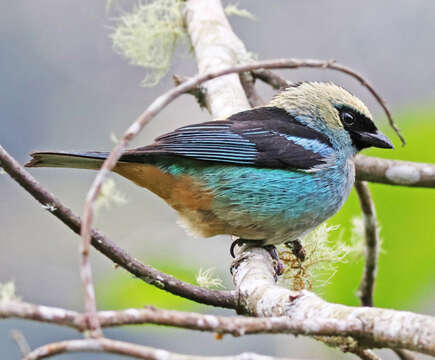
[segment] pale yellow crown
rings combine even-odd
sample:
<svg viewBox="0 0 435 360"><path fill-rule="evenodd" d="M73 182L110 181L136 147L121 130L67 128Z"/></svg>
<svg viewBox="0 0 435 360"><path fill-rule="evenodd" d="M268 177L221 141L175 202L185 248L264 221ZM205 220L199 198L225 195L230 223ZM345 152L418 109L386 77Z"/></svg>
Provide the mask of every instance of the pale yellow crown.
<svg viewBox="0 0 435 360"><path fill-rule="evenodd" d="M338 112L334 106L339 105L343 105L349 107L371 119L373 119L368 109L362 101L341 87L329 82L304 82L290 86L278 95L271 101L270 106L277 106L285 109L291 114L305 116L312 119L321 118L331 127L342 127Z"/></svg>

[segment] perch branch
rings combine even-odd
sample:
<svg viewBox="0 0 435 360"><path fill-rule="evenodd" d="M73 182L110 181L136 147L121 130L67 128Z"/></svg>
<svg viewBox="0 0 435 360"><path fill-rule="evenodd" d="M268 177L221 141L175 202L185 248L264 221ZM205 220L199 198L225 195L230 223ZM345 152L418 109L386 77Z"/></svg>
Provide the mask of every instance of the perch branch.
<svg viewBox="0 0 435 360"><path fill-rule="evenodd" d="M372 348L385 347L394 348L404 348L435 356L435 318L406 312L366 307L353 307L336 304L328 303L309 291L294 292L275 285L274 276L274 271L270 256L263 248L250 248L240 251L234 263L233 272L233 281L239 294L240 304L246 314L259 317L284 316L297 323L301 322L306 335L312 335L319 332L334 329L336 336L352 336L361 347Z"/></svg>
<svg viewBox="0 0 435 360"><path fill-rule="evenodd" d="M179 296L204 304L229 308L236 308L236 302L234 293L230 291L222 291L205 289L179 280L169 275L159 271L148 265L142 263L130 255L106 237L100 232L92 229L91 236L91 243L97 250L132 274L149 284ZM45 189L14 159L8 154L4 148L0 146L0 163L5 171L19 184L39 202L74 232L80 234L81 220L70 209L65 206L55 197Z"/></svg>

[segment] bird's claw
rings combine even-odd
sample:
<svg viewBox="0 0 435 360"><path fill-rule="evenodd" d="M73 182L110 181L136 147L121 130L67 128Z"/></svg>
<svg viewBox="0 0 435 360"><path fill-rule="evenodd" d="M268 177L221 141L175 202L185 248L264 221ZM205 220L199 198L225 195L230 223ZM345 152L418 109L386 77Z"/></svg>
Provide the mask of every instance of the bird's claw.
<svg viewBox="0 0 435 360"><path fill-rule="evenodd" d="M273 245L267 245L263 248L269 253L273 260L273 265L275 272L276 276L280 276L284 273L284 266L280 259L277 251L275 246ZM275 282L277 279L275 276Z"/></svg>

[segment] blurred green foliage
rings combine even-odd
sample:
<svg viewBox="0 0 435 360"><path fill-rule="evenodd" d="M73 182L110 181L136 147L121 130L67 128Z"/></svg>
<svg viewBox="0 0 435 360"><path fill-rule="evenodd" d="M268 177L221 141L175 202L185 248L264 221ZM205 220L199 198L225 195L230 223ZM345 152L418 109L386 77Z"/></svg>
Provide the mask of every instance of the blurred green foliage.
<svg viewBox="0 0 435 360"><path fill-rule="evenodd" d="M426 295L433 294L435 274L434 247L435 221L435 190L371 184L370 186L376 205L383 243L379 261L379 268L374 301L377 306L401 309L411 309ZM131 276L123 271L116 273L106 282L100 284L99 297L102 307L114 309L128 307L140 307L149 304L165 308L191 310L199 305L190 301L172 295L151 286L145 285L141 280L127 281ZM433 144L435 137L435 109L428 107L420 107L403 113L396 118L409 144L403 148L398 144L395 150L373 149L363 152L368 155L414 161L435 163L435 148ZM362 259L339 264L337 273L326 286L316 290L327 300L352 305L358 305L359 301L356 295L362 274L363 263ZM357 197L354 191L341 211L328 222L332 225L340 225L340 231L333 232L331 236L336 239L340 236L351 237L352 218L361 214ZM155 267L188 282L194 283L198 269L186 267L171 260L163 259L152 263ZM383 126L383 130L396 144L400 143L388 127Z"/></svg>
<svg viewBox="0 0 435 360"><path fill-rule="evenodd" d="M97 289L100 295L98 298L101 308L110 309L121 309L129 307L134 307L139 308L148 305L152 305L168 309L191 310L196 309L198 304L192 301L171 294L161 290L154 286L146 284L140 279L136 278L120 268L113 276L109 276L107 280L99 283ZM155 259L150 265L166 273L174 276L181 280L194 284L196 284L196 275L199 269L186 267L168 259Z"/></svg>

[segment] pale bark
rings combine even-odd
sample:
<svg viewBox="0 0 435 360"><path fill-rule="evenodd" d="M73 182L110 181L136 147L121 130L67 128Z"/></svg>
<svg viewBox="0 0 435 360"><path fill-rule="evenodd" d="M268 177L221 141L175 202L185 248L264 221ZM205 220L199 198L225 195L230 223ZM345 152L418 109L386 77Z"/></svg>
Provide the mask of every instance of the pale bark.
<svg viewBox="0 0 435 360"><path fill-rule="evenodd" d="M195 52L199 74L205 74L237 65L248 60L248 56L244 45L234 33L225 15L220 0L188 0L186 4L185 13L186 26ZM236 112L249 109L250 105L245 95L237 74L230 74L207 82L202 85L205 90L208 108L214 118L225 118Z"/></svg>

